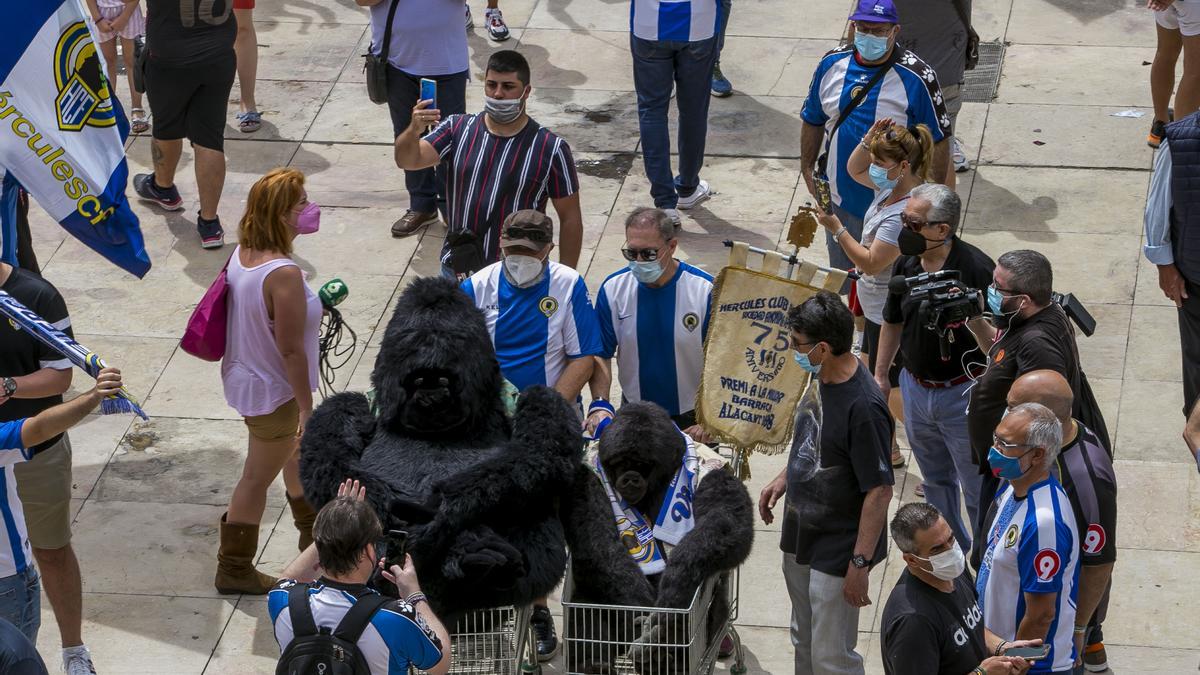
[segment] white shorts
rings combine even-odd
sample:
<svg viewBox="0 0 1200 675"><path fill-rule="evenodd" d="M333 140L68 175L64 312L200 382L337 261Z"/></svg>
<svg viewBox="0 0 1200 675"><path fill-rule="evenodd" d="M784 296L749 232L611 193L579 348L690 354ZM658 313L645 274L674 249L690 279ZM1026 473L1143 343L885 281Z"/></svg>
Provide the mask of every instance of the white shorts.
<svg viewBox="0 0 1200 675"><path fill-rule="evenodd" d="M1165 28L1179 31L1185 37L1200 35L1200 0L1176 0L1166 10L1154 12L1157 24Z"/></svg>

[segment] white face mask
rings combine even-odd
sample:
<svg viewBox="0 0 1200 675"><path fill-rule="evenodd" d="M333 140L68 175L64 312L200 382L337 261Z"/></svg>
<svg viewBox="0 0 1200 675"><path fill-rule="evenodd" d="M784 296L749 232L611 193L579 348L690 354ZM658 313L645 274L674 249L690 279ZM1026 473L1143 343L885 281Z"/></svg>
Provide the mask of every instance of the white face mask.
<svg viewBox="0 0 1200 675"><path fill-rule="evenodd" d="M965 569L965 557L960 547L955 543L951 548L928 558L924 558L913 555L916 559L929 562L932 568L929 572L936 578L947 581L951 581L959 577Z"/></svg>
<svg viewBox="0 0 1200 675"><path fill-rule="evenodd" d="M523 255L507 255L503 261L504 269L515 286L522 288L532 285L542 274L544 263L540 258Z"/></svg>

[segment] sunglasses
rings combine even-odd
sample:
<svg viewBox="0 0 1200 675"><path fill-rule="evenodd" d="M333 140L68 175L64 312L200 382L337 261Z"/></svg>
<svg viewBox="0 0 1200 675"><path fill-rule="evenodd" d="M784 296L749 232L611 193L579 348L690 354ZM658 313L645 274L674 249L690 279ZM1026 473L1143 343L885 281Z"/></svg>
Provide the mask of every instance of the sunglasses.
<svg viewBox="0 0 1200 675"><path fill-rule="evenodd" d="M525 239L536 243L547 244L552 242L552 235L544 230L536 228L530 228L518 226L510 226L504 230L503 237L507 239Z"/></svg>
<svg viewBox="0 0 1200 675"><path fill-rule="evenodd" d="M656 248L635 248L623 247L621 250L623 257L628 261L637 261L652 262L658 260L659 252L662 247Z"/></svg>
<svg viewBox="0 0 1200 675"><path fill-rule="evenodd" d="M1035 446L1023 443L1011 443L1003 440L993 434L993 445L999 450L1013 450L1019 448L1031 448Z"/></svg>
<svg viewBox="0 0 1200 675"><path fill-rule="evenodd" d="M943 221L932 221L920 220L910 216L905 212L900 212L900 219L903 227L916 232L927 226L937 224L944 224Z"/></svg>

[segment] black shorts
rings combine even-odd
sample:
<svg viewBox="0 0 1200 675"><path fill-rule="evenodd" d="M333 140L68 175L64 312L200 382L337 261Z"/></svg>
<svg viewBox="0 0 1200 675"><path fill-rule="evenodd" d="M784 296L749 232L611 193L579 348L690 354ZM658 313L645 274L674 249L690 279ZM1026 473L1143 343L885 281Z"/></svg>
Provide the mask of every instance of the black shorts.
<svg viewBox="0 0 1200 675"><path fill-rule="evenodd" d="M228 101L236 71L236 56L231 49L227 57L197 65L182 66L166 65L156 61L151 54L146 64L146 88L153 119L153 138L166 141L187 138L194 145L222 152Z"/></svg>
<svg viewBox="0 0 1200 675"><path fill-rule="evenodd" d="M863 348L868 354L868 367L873 377L875 371L881 326L865 318ZM899 375L902 368L901 357L898 349L889 372L889 382L894 387L899 387Z"/></svg>

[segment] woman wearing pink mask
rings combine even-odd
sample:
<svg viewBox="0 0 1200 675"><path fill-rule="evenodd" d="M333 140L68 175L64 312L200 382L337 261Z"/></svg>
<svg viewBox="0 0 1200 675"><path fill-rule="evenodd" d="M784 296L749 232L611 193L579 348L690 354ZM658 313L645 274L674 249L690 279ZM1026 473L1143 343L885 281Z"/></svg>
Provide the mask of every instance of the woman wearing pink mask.
<svg viewBox="0 0 1200 675"><path fill-rule="evenodd" d="M267 173L251 187L244 216L240 221L239 244L228 263L228 320L226 353L222 361L222 377L226 401L242 415L249 432L249 448L243 471L220 523L220 545L215 586L220 593L266 594L277 580L256 570L253 563L268 488L282 470L289 505L300 534L298 545L302 552L310 542L315 512L304 499L298 471L298 440L313 409L313 393L318 387L318 337L323 308L316 293L306 284L304 274L291 257L295 236L318 231L320 207L307 199L302 172L280 167Z"/></svg>

